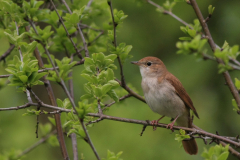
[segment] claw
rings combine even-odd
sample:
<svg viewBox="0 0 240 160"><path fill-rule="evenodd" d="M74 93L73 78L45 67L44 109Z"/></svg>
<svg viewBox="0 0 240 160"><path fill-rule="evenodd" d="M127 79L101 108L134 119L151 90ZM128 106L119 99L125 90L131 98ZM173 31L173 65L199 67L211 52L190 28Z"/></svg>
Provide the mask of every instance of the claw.
<svg viewBox="0 0 240 160"><path fill-rule="evenodd" d="M158 128L156 126L161 119L165 117L166 116L163 116L157 120L154 120L149 123L152 125L153 125L153 131L154 131Z"/></svg>

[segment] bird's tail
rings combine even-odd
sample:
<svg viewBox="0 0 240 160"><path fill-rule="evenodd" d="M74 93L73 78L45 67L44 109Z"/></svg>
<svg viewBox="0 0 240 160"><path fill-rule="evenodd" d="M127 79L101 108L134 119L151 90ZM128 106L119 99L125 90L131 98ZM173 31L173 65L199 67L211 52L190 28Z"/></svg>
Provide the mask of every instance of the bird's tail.
<svg viewBox="0 0 240 160"><path fill-rule="evenodd" d="M187 153L191 155L196 155L198 152L198 147L195 139L190 139L192 140L185 140L187 141L183 140L182 142L184 149L186 152Z"/></svg>
<svg viewBox="0 0 240 160"><path fill-rule="evenodd" d="M184 140L182 141L183 147L186 152L187 153L191 155L196 155L198 152L198 147L195 139L193 138L189 140ZM193 123L192 125L192 120L189 116L188 125L189 128L194 128Z"/></svg>

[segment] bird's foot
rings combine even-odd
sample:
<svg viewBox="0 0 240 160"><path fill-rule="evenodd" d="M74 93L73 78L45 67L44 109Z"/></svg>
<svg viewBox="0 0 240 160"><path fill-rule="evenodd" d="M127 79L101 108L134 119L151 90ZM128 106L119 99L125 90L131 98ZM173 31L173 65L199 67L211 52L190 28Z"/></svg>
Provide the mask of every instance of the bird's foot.
<svg viewBox="0 0 240 160"><path fill-rule="evenodd" d="M149 123L152 125L153 125L153 131L155 131L157 127L155 126L159 123L158 122L157 120L153 120Z"/></svg>
<svg viewBox="0 0 240 160"><path fill-rule="evenodd" d="M174 131L173 126L174 126L175 121L171 123L166 126L166 128L169 128L173 133Z"/></svg>

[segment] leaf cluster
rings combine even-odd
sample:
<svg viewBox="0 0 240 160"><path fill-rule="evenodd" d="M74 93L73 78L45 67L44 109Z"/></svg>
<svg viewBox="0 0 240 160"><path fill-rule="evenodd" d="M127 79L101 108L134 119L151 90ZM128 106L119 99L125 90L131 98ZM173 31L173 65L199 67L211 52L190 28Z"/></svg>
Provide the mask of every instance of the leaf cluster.
<svg viewBox="0 0 240 160"><path fill-rule="evenodd" d="M227 145L224 147L220 144L221 145L217 145L213 147L211 147L208 151L205 147L204 150L204 151L201 156L204 158L206 159L204 160L226 160L229 154L228 147L229 149L229 145Z"/></svg>
<svg viewBox="0 0 240 160"><path fill-rule="evenodd" d="M117 56L113 54L106 56L102 53L94 53L93 55L92 53L92 58L87 58L86 56L84 66L85 69L81 75L83 77L89 82L84 85L84 88L87 93L80 98L83 99L90 99L88 98L102 99L107 95L109 96L116 101L118 101L118 97L115 92L114 89L118 87L119 83L114 80L114 74L113 69L116 69L116 67L113 63Z"/></svg>
<svg viewBox="0 0 240 160"><path fill-rule="evenodd" d="M38 73L38 61L34 58L27 54L23 56L23 62L15 55L13 60L9 63L7 69L6 67L6 71L13 75L8 78L10 82L9 86L17 86L19 90L23 90L23 92L26 88L30 88L35 85L43 85L44 83L38 79L42 78L42 77L47 74L46 72Z"/></svg>
<svg viewBox="0 0 240 160"><path fill-rule="evenodd" d="M119 158L122 154L123 152L122 151L117 153L116 155L115 153L110 151L109 149L107 153L107 158L102 158L102 160L121 160L123 159Z"/></svg>
<svg viewBox="0 0 240 160"><path fill-rule="evenodd" d="M230 47L228 43L225 40L223 47L222 45L222 49L216 49L214 53L215 57L219 58L223 60L224 64L220 64L218 65L219 71L219 73L222 73L228 70L231 70L232 68L229 64L230 59L232 59L236 60L237 56L238 58L239 52L239 46L237 45L232 46L234 47Z"/></svg>
<svg viewBox="0 0 240 160"><path fill-rule="evenodd" d="M47 78L48 80L56 82L60 82L62 78L65 82L66 81L72 78L73 77L69 77L68 74L73 70L71 69L77 62L75 61L73 62L72 63L70 58L64 57L61 61L57 59L55 59L55 63L56 61L58 68L59 66L59 73L60 77L59 78L55 71L51 71L50 69L49 74Z"/></svg>

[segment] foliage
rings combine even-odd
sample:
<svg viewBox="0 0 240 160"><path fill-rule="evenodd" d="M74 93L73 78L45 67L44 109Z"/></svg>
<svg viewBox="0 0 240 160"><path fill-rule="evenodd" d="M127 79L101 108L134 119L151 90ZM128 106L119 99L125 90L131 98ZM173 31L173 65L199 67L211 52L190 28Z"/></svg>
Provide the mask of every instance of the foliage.
<svg viewBox="0 0 240 160"><path fill-rule="evenodd" d="M9 85L13 86L17 86L18 90L26 91L26 88L30 88L35 85L43 85L43 82L39 80L42 77L47 74L46 72L38 73L38 61L34 58L30 56L28 55L30 54L25 54L23 57L23 61L22 61L17 57L19 56L14 56L14 59L10 62L9 63L7 69L6 67L6 71L12 74L9 78L8 78L11 83Z"/></svg>
<svg viewBox="0 0 240 160"><path fill-rule="evenodd" d="M206 159L204 160L226 160L228 158L229 152L228 150L229 146L230 145L226 145L224 148L221 144L219 145L217 145L212 147L208 150L204 148L204 151L201 156L204 158Z"/></svg>
<svg viewBox="0 0 240 160"><path fill-rule="evenodd" d="M120 152L115 155L115 153L108 150L107 155L107 159L103 158L101 159L104 160L123 160L119 158L123 152Z"/></svg>
<svg viewBox="0 0 240 160"><path fill-rule="evenodd" d="M69 76L77 62L77 49L83 56L84 45L87 45L90 53L90 57L84 57L84 69L80 76L87 80L86 84L80 83L84 86L85 94L81 96L80 100L75 97L75 101L78 102L76 108L77 114L74 113L73 106L68 97L63 100L57 98L57 106L69 110L61 114L62 127L67 135L74 133L81 139L87 140L87 136L79 120L85 124L94 118L86 115L89 113L98 113L98 104L103 108L108 103L113 101L118 102L120 97L128 94L119 84L116 80L115 71L117 67L115 63L120 61L123 66L125 62L133 56L130 53L133 47L128 41L117 43L116 40L119 29L128 16L124 13L133 14L121 10L113 9L113 22L111 16L110 1L103 0L93 1L90 6L84 2L76 0L69 4L72 13L67 13L66 7L60 3L56 1L57 11L62 18L66 27L68 34L66 32L55 10L48 7L49 1L25 0L0 0L0 21L1 33L0 38L3 37L3 41L8 40L8 43L15 45L15 50L18 54L13 56L9 56L6 61L7 67L4 69L11 74L9 78L9 85L17 87L19 92L24 92L36 85L43 85L41 78L46 75L48 80L59 83L62 80L67 83L72 77ZM192 24L179 27L185 36L179 38L180 42L177 42L176 46L178 50L177 53L186 55L191 54L195 55L199 59L203 59L203 55L207 54L206 44L208 40L204 35L199 20L194 20ZM234 44L231 48L225 40L224 46L217 48L214 52L214 56L224 63L218 65L219 74L233 69L231 63L237 60L239 53L239 46ZM225 160L228 156L228 146L224 147L218 145L209 149L209 151L205 150L202 156L208 160L213 159ZM156 10L162 13L167 14L171 13L177 2L188 2L188 0L177 0L171 1L167 0ZM57 125L54 119L51 115L47 119L52 123L40 124L39 129L43 137L50 135L53 125ZM0 154L0 160L11 159L18 159L22 151L14 150L10 150ZM48 68L48 73L39 71L38 61L33 55L35 48L39 51L45 64L43 69ZM50 113L44 110L28 109L22 116L39 116ZM179 142L190 137L184 130L180 130L174 139ZM105 160L120 160L120 156L122 152L116 154L108 150L107 157ZM47 141L51 146L57 146L59 145L56 135L51 135ZM208 17L210 18L216 8L209 4L208 11ZM236 113L240 111L234 98L232 104ZM58 66L59 76L52 67L51 60ZM235 86L240 91L240 81L235 77ZM86 42L84 42L78 34L79 31L83 32ZM46 55L46 51L50 51L50 58ZM23 54L23 59L19 58L19 53ZM127 86L131 88L131 84L127 83ZM5 85L1 82L1 87ZM29 31L25 28L30 27Z"/></svg>

